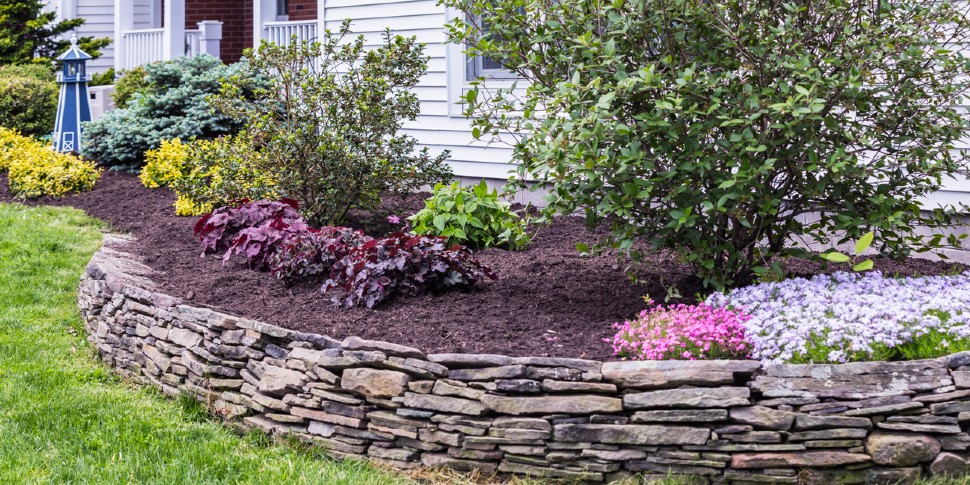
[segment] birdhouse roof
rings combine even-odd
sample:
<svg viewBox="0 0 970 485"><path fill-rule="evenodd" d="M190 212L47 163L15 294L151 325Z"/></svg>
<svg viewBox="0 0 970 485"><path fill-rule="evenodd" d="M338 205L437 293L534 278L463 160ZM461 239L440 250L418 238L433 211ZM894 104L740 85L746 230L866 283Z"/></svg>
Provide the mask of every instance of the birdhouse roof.
<svg viewBox="0 0 970 485"><path fill-rule="evenodd" d="M55 59L58 61L66 61L87 60L92 59L92 57L80 49L77 44L77 39L76 35L72 35L70 48Z"/></svg>

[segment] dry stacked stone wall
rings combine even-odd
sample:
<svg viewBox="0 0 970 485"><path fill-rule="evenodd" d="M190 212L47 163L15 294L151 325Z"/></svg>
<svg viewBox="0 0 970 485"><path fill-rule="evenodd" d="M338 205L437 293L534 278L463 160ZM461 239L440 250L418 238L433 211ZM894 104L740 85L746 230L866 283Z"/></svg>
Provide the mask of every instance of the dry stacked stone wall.
<svg viewBox="0 0 970 485"><path fill-rule="evenodd" d="M962 475L967 472L970 418L970 352L916 362L831 365L761 365L754 361L648 362L599 362L580 359L459 354L427 354L417 349L392 343L301 333L195 306L154 290L149 270L123 251L123 241L114 238L95 255L80 282L79 303L92 343L106 362L126 377L157 387L170 396L188 393L237 426L301 438L339 456L361 456L400 468L435 466L602 482L634 474L687 474L715 483L907 483L926 475Z"/></svg>

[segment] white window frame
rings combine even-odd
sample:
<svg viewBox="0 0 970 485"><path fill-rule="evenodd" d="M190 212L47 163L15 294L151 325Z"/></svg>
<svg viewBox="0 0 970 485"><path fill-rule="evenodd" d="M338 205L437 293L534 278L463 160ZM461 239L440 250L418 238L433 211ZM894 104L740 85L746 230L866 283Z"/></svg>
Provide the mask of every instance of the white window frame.
<svg viewBox="0 0 970 485"><path fill-rule="evenodd" d="M470 81L474 80L473 74L476 74L476 59L467 55L463 46L452 43L446 43L446 63L448 110L448 116L455 118L465 118L462 102L465 95L471 87ZM525 80L508 70L491 69L481 73L485 79L484 87L494 89L511 87L517 83L521 87ZM449 7L446 11L446 21L450 22L454 19L464 17L464 13Z"/></svg>
<svg viewBox="0 0 970 485"><path fill-rule="evenodd" d="M289 8L289 0L276 0L276 21L289 21L289 14L288 16Z"/></svg>

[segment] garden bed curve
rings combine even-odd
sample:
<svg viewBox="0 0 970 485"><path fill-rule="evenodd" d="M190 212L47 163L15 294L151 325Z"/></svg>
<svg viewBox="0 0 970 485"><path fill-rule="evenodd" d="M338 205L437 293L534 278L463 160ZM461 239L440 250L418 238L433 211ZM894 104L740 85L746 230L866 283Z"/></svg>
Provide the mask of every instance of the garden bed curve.
<svg viewBox="0 0 970 485"><path fill-rule="evenodd" d="M152 270L124 251L127 238L106 235L104 247L95 254L81 278L78 302L91 342L108 365L127 378L159 389L169 396L188 394L204 403L214 413L244 428L297 437L339 456L360 456L397 467L445 466L464 471L476 470L600 482L636 473L693 475L712 482L825 483L906 483L924 475L964 475L970 467L970 351L930 360L829 365L764 365L755 361L691 361L603 362L573 358L517 357L489 354L430 354L399 344L350 337L340 340L231 315L161 293L152 281Z"/></svg>

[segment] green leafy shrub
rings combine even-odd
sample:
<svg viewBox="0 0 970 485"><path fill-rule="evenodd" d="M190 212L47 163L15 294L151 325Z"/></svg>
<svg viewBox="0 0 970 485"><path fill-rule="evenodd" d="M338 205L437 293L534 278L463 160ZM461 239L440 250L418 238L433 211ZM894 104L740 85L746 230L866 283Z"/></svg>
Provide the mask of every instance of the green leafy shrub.
<svg viewBox="0 0 970 485"><path fill-rule="evenodd" d="M489 89L478 81L465 98L477 136L519 134L513 155L520 166L520 178L540 181L536 186L549 188L547 215L584 212L589 226L609 229L600 246L615 246L637 261L636 240L646 240L653 250L678 250L709 286L741 285L772 266L773 256L804 254L793 246L793 240L826 241L831 234L842 234L845 242L874 231L881 253L894 257L960 243L956 237L920 237L915 230L921 226L932 231L955 224L952 207L922 212L919 199L939 189L943 180L967 168L967 154L951 150L969 124L959 105L969 86L967 57L953 47L967 38L970 21L959 4L945 2L853 0L808 3L777 0L621 0L610 2L578 0L443 0L444 4L464 12L449 25L450 40L467 46L468 54L487 56L524 78L516 89Z"/></svg>
<svg viewBox="0 0 970 485"><path fill-rule="evenodd" d="M54 69L52 64L46 64L35 63L31 64L16 64L0 65L0 78L17 77L26 77L44 81L55 82L55 76Z"/></svg>
<svg viewBox="0 0 970 485"><path fill-rule="evenodd" d="M148 83L146 80L147 73L144 65L123 71L115 82L115 89L112 95L116 108L126 108L129 102L136 92L147 93Z"/></svg>
<svg viewBox="0 0 970 485"><path fill-rule="evenodd" d="M520 249L525 247L531 239L525 230L525 222L510 208L510 204L500 198L496 189L490 191L483 179L477 186L463 188L457 180L450 185L438 184L434 187L432 196L425 200L425 208L408 218L411 223L413 232L424 235L433 235L446 237L449 243L466 245L474 249L482 249L498 246L505 246L511 249Z"/></svg>
<svg viewBox="0 0 970 485"><path fill-rule="evenodd" d="M25 135L37 137L50 134L54 127L59 91L51 73L49 79L44 78L43 69L31 68L6 69L0 73L0 126L16 130Z"/></svg>
<svg viewBox="0 0 970 485"><path fill-rule="evenodd" d="M247 51L253 75L271 80L267 87L254 87L252 97L246 96L247 83L238 76L228 79L215 103L225 113L235 118L250 120L247 129L262 149L266 173L276 179L280 194L297 199L306 218L312 225L338 225L351 208L375 209L383 192L410 192L422 186L450 179L451 171L445 161L447 152L432 158L427 149L417 151L415 138L398 133L402 123L417 118L420 103L413 90L428 66L421 46L413 39L386 34L378 47L366 48L363 36L348 40L349 22L345 22L337 34L327 32L318 43L294 43L284 46L264 42L256 52Z"/></svg>
<svg viewBox="0 0 970 485"><path fill-rule="evenodd" d="M0 127L0 170L7 170L10 189L15 196L22 198L34 198L44 196L53 196L58 197L66 195L70 192L80 192L92 189L101 172L91 163L83 160L74 155L61 153L53 150L50 145L19 134L15 131Z"/></svg>
<svg viewBox="0 0 970 485"><path fill-rule="evenodd" d="M64 34L74 31L86 22L84 18L58 20L57 11L50 7L50 2L43 0L0 1L0 64L48 64L69 47L69 39ZM111 39L105 38L81 37L78 41L79 47L96 59L101 55L100 50L111 43Z"/></svg>
<svg viewBox="0 0 970 485"><path fill-rule="evenodd" d="M171 150L171 165L178 165L178 172L167 169L164 177L177 194L176 214L186 216L201 215L237 200L247 199L252 200L276 198L276 181L261 168L264 161L263 152L257 148L248 134L244 132L236 136L225 136L210 140L197 140L184 145L184 161L177 162L178 150Z"/></svg>
<svg viewBox="0 0 970 485"><path fill-rule="evenodd" d="M110 85L114 84L115 80L115 72L114 68L110 68L105 71L100 73L95 73L91 75L91 81L87 84L90 86L101 86Z"/></svg>
<svg viewBox="0 0 970 485"><path fill-rule="evenodd" d="M213 56L203 54L145 66L147 88L143 91L136 91L127 102L126 108L111 110L94 122L87 124L82 152L87 157L107 166L141 167L144 153L159 146L162 140L175 138L184 139L209 139L238 132L244 123L238 118L213 112L207 98L219 91L222 81L231 77L248 78L246 64L242 62L227 66ZM248 96L252 93L240 91L239 96Z"/></svg>

